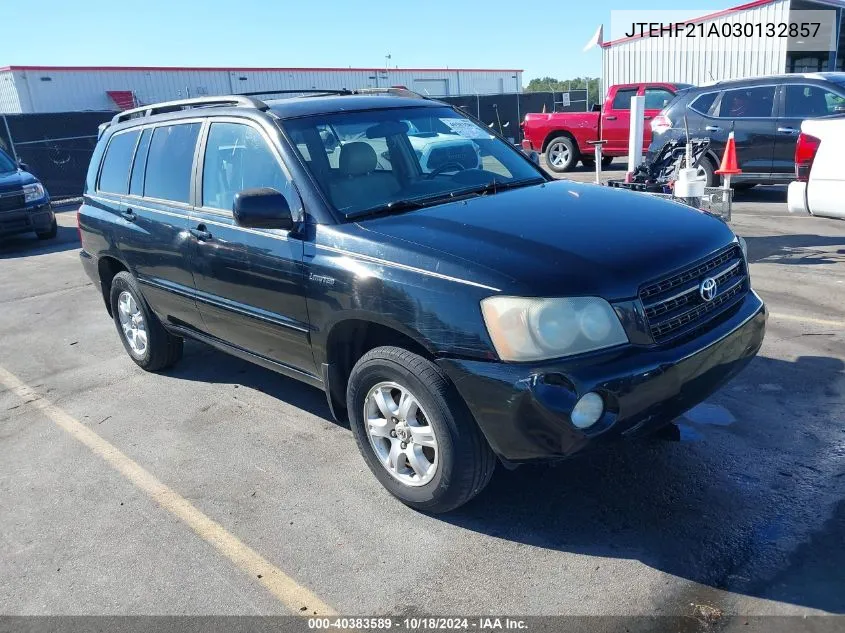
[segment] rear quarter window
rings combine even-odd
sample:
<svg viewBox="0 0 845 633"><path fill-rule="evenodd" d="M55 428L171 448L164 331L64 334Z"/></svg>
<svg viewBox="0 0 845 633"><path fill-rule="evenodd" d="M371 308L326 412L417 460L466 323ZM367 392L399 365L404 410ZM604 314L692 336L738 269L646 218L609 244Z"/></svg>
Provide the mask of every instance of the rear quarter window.
<svg viewBox="0 0 845 633"><path fill-rule="evenodd" d="M114 134L109 142L101 170L98 189L102 192L118 194L126 194L128 189L130 167L139 135L138 130Z"/></svg>
<svg viewBox="0 0 845 633"><path fill-rule="evenodd" d="M719 93L718 92L712 92L701 94L692 98L689 108L694 111L704 115L708 115Z"/></svg>

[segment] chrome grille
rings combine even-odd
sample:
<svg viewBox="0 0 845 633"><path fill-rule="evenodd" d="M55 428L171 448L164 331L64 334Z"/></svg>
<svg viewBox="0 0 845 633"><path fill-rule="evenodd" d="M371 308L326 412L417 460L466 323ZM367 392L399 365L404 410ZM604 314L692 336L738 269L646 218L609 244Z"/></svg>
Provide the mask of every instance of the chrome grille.
<svg viewBox="0 0 845 633"><path fill-rule="evenodd" d="M713 317L740 300L749 288L746 266L739 245L734 245L704 261L680 272L642 287L639 294L654 342L662 342L705 326ZM717 295L708 303L701 297L700 284L707 277L713 278L717 285Z"/></svg>

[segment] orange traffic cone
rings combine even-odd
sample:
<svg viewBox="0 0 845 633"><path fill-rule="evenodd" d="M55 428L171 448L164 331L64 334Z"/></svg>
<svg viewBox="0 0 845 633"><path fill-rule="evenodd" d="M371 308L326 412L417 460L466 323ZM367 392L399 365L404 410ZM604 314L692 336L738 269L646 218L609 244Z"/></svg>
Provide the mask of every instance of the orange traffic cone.
<svg viewBox="0 0 845 633"><path fill-rule="evenodd" d="M730 131L729 136L721 162L720 168L715 173L719 175L729 176L732 175L741 174L742 170L738 166L736 154L736 150L734 132Z"/></svg>

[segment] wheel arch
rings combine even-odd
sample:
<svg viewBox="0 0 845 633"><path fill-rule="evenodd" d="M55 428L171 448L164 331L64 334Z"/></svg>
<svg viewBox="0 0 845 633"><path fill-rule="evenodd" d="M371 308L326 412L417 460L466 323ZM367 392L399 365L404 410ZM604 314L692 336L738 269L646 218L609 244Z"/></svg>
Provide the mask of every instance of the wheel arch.
<svg viewBox="0 0 845 633"><path fill-rule="evenodd" d="M129 271L125 263L115 256L109 254L105 254L98 257L97 263L98 271L101 287L101 291L108 314L113 317L110 299L110 294L112 282L115 276L120 272Z"/></svg>
<svg viewBox="0 0 845 633"><path fill-rule="evenodd" d="M566 136L572 140L576 151L580 156L580 149L577 140L572 132L566 129L559 129L548 133L544 139L542 146L542 152L546 151L550 142L555 138L562 136Z"/></svg>
<svg viewBox="0 0 845 633"><path fill-rule="evenodd" d="M435 352L430 343L419 334L399 324L368 316L356 315L338 321L332 324L326 335L324 346L324 357L321 369L331 410L334 417L339 420L346 419L346 389L351 371L357 361L370 350L383 346L400 347L430 360L435 360Z"/></svg>

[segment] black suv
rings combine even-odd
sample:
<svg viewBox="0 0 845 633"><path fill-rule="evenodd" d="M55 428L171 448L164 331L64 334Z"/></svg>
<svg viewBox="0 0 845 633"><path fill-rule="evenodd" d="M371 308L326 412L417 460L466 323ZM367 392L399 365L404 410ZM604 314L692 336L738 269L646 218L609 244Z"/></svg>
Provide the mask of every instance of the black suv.
<svg viewBox="0 0 845 633"><path fill-rule="evenodd" d="M35 232L38 238L44 240L54 238L57 234L57 223L47 191L37 178L27 171L27 166L16 161L0 148L0 237L24 233Z"/></svg>
<svg viewBox="0 0 845 633"><path fill-rule="evenodd" d="M794 180L794 159L795 147L802 120L845 113L845 72L826 73L796 74L725 81L706 86L682 90L651 123L653 134L648 156L654 156L667 141L685 138L685 115L690 137L712 139L708 153L699 165L708 177L708 186L718 186L716 174L729 133L734 128L738 163L744 173L731 179L738 188L746 188L758 184L782 184Z"/></svg>
<svg viewBox="0 0 845 633"><path fill-rule="evenodd" d="M91 162L79 217L82 264L100 289L128 355L146 370L162 370L180 359L183 337L193 338L325 390L333 416L348 420L364 459L382 484L405 503L425 511L447 511L469 500L489 482L497 459L507 464L568 456L615 439L652 433L713 392L750 361L762 344L766 319L765 305L750 288L744 245L721 220L697 210L638 194L550 179L519 150L457 110L431 99L390 95L335 94L262 101L242 96L200 99L146 107L118 115L103 132ZM443 152L429 155L424 169L408 135L413 130L472 143L481 159L470 165Z"/></svg>

